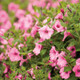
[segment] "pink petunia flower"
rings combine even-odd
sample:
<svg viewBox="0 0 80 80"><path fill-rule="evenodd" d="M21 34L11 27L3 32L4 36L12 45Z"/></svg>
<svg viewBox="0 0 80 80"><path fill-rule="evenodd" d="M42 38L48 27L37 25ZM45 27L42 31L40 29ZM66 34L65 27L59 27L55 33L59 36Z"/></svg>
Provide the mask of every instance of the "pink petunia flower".
<svg viewBox="0 0 80 80"><path fill-rule="evenodd" d="M36 25L32 28L31 32L31 36L34 37L38 31L39 27Z"/></svg>
<svg viewBox="0 0 80 80"><path fill-rule="evenodd" d="M33 19L32 21L32 16L29 14L24 17L22 17L17 21L19 22L14 23L14 25L16 28L17 29L25 30L26 31L32 27Z"/></svg>
<svg viewBox="0 0 80 80"><path fill-rule="evenodd" d="M37 43L35 43L35 47L33 51L35 54L36 55L38 55L39 54L41 49L42 49L42 45L41 45Z"/></svg>
<svg viewBox="0 0 80 80"><path fill-rule="evenodd" d="M73 68L73 72L75 72L75 76L78 77L80 77L80 65L75 65Z"/></svg>
<svg viewBox="0 0 80 80"><path fill-rule="evenodd" d="M62 40L63 41L67 38L65 37L71 36L73 38L75 37L69 32L65 31L64 34L64 36Z"/></svg>
<svg viewBox="0 0 80 80"><path fill-rule="evenodd" d="M52 2L52 7L55 8L57 8L59 6L59 2L57 1L53 3Z"/></svg>
<svg viewBox="0 0 80 80"><path fill-rule="evenodd" d="M70 76L71 71L65 72L64 71L64 67L60 69L60 74L61 78L66 79L68 79Z"/></svg>
<svg viewBox="0 0 80 80"><path fill-rule="evenodd" d="M59 57L57 61L57 65L61 68L67 65L67 63L66 59L62 56L60 57Z"/></svg>
<svg viewBox="0 0 80 80"><path fill-rule="evenodd" d="M0 37L0 41L3 45L8 44L7 40L4 39Z"/></svg>
<svg viewBox="0 0 80 80"><path fill-rule="evenodd" d="M58 32L62 32L66 29L61 25L59 20L56 20L55 24L53 25L53 29L54 29Z"/></svg>
<svg viewBox="0 0 80 80"><path fill-rule="evenodd" d="M3 36L6 31L5 29L1 28L0 31L0 36Z"/></svg>
<svg viewBox="0 0 80 80"><path fill-rule="evenodd" d="M41 37L37 43L43 42L45 40L43 39Z"/></svg>
<svg viewBox="0 0 80 80"><path fill-rule="evenodd" d="M79 57L76 61L76 65L80 65L80 59Z"/></svg>
<svg viewBox="0 0 80 80"><path fill-rule="evenodd" d="M0 10L0 22L4 23L5 22L9 19L8 14L7 15L6 11L2 10Z"/></svg>
<svg viewBox="0 0 80 80"><path fill-rule="evenodd" d="M58 55L58 50L57 52L54 46L52 46L52 47L49 54L50 56L50 60L56 60L59 54Z"/></svg>
<svg viewBox="0 0 80 80"><path fill-rule="evenodd" d="M61 19L62 20L63 19L63 15L64 14L60 13L54 18L57 19Z"/></svg>
<svg viewBox="0 0 80 80"><path fill-rule="evenodd" d="M16 12L15 16L18 18L24 17L25 13L25 11L20 9L19 8Z"/></svg>
<svg viewBox="0 0 80 80"><path fill-rule="evenodd" d="M57 60L51 60L47 61L51 64L48 64L53 67L57 65Z"/></svg>
<svg viewBox="0 0 80 80"><path fill-rule="evenodd" d="M18 50L14 47L15 48L12 48L8 54L9 57L11 61L19 61L20 59L19 53L20 54Z"/></svg>
<svg viewBox="0 0 80 80"><path fill-rule="evenodd" d="M71 55L73 57L77 56L76 55L76 50L75 46L74 46L67 47L68 50L72 52Z"/></svg>
<svg viewBox="0 0 80 80"><path fill-rule="evenodd" d="M31 14L35 14L35 12L31 3L30 2L28 6L28 10Z"/></svg>
<svg viewBox="0 0 80 80"><path fill-rule="evenodd" d="M80 0L71 0L71 3L75 4L80 2L78 1Z"/></svg>
<svg viewBox="0 0 80 80"><path fill-rule="evenodd" d="M64 51L60 51L62 52L57 56L59 57L64 56L62 57L66 56L66 53Z"/></svg>
<svg viewBox="0 0 80 80"><path fill-rule="evenodd" d="M6 31L8 31L11 27L12 25L10 21L8 20L3 24L0 26Z"/></svg>
<svg viewBox="0 0 80 80"><path fill-rule="evenodd" d="M19 5L12 2L8 5L8 10L11 11L15 12L19 9Z"/></svg>
<svg viewBox="0 0 80 80"><path fill-rule="evenodd" d="M43 40L47 39L50 39L51 35L53 34L54 30L50 28L46 25L47 26L43 26L43 27L39 29L40 38L45 39Z"/></svg>

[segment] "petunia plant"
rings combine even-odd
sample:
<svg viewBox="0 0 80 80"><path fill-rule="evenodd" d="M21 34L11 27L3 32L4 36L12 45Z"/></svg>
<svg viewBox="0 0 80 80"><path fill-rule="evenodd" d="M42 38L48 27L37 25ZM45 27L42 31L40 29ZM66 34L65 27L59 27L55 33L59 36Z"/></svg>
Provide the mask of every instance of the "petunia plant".
<svg viewBox="0 0 80 80"><path fill-rule="evenodd" d="M13 0L1 0L0 5L0 80L79 80L80 78L80 1L78 0L15 0L17 1Z"/></svg>

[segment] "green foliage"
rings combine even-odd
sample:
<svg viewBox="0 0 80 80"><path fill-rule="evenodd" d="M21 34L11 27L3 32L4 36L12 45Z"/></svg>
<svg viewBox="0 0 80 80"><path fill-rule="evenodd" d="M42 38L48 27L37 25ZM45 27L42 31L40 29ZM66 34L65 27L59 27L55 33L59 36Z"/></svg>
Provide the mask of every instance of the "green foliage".
<svg viewBox="0 0 80 80"><path fill-rule="evenodd" d="M13 72L11 73L8 72L9 78L10 76L9 80L13 80L15 76L21 73L23 77L27 76L26 79L27 80L33 80L32 75L27 73L28 69L30 71L31 68L33 68L33 72L35 76L35 80L48 80L48 74L50 71L52 75L51 76L52 80L62 80L61 75L60 77L59 71L60 69L52 71L53 68L54 70L54 67L51 67L49 62L50 58L49 54L52 46L55 46L56 50L60 52L59 53L62 51L64 51L66 54L65 58L67 62L67 66L65 67L64 68L64 72L72 71L71 75L70 73L70 78L66 80L76 80L78 79L75 75L72 70L73 68L76 64L76 59L78 59L78 57L74 57L74 58L69 54L71 53L68 49L67 51L67 47L71 46L75 46L76 48L76 55L78 51L79 53L80 51L80 18L80 3L76 4L72 4L68 2L63 2L63 1L59 3L61 5L56 8L51 7L48 9L45 8L47 7L41 8L42 7L33 6L34 11L39 13L40 15L38 18L37 15L33 14L32 13L33 18L35 18L38 22L38 24L36 24L40 27L43 27L43 25L47 25L51 28L52 28L56 21L55 16L59 13L61 12L60 9L64 9L64 12L65 14L67 10L67 16L66 18L63 13L63 19L64 20L60 20L62 26L67 28L67 32L69 32L75 37L73 38L69 36L63 42L62 40L64 36L64 31L62 32L57 32L56 29L49 40L43 40L45 41L38 43L42 45L42 48L39 55L36 56L33 52L33 50L35 47L35 43L37 43L39 41L40 37L39 33L36 33L36 36L34 37L29 36L29 37L24 38L23 33L24 35L24 31L19 30L15 30L15 26L13 26L14 22L18 21L17 20L14 13L8 11L8 4L11 2L15 2L16 4L20 4L20 9L22 9L26 10L26 8L28 4L28 0L0 0L1 1L0 4L4 5L3 8L3 9L7 11L8 15L9 15L12 26L4 35L5 36L0 36L2 38L8 41L11 38L13 38L12 45L8 44L11 48L16 47L19 50L20 54L20 56L23 55L23 60L24 58L25 60L27 55L28 57L28 53L32 53L34 55L30 58L32 59L27 59L27 61L22 64L22 66L19 66L21 61L17 62L11 62L9 58L5 57L5 59L1 61L0 62L0 80L6 80L8 80L7 79L3 73L5 69L5 66L2 65L2 63L5 63L10 66L10 70ZM5 56L8 56L6 52L7 48L7 45L4 45L4 49L0 47L0 55L3 52ZM21 47L21 49L18 48L18 46L20 43L24 44L24 47ZM27 31L30 35L32 28ZM32 26L36 25L35 24L35 20L33 19L33 24ZM47 19L47 22L45 23L42 22L46 19ZM68 8L67 6L69 3L70 7ZM27 11L26 13L31 13ZM15 45L16 41L17 42L16 46ZM2 45L1 41L0 44L1 45ZM38 67L36 70L36 66ZM51 21L51 25L50 23ZM4 76L4 79L3 78Z"/></svg>

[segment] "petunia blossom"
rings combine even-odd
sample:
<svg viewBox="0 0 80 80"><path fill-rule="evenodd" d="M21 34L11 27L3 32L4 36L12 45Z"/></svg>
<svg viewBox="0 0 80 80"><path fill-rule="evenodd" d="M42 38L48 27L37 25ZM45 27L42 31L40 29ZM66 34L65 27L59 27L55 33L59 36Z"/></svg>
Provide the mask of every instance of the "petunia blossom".
<svg viewBox="0 0 80 80"><path fill-rule="evenodd" d="M50 39L52 34L53 34L54 30L50 28L46 25L47 26L44 26L38 30L40 35L40 39L41 38L45 40L46 39Z"/></svg>
<svg viewBox="0 0 80 80"><path fill-rule="evenodd" d="M49 54L50 56L50 60L56 60L59 54L58 55L58 50L57 52L54 46L52 46L52 47Z"/></svg>
<svg viewBox="0 0 80 80"><path fill-rule="evenodd" d="M61 24L59 20L56 20L55 24L53 25L53 29L54 29L58 32L63 32L65 29Z"/></svg>
<svg viewBox="0 0 80 80"><path fill-rule="evenodd" d="M8 54L9 57L11 61L19 61L20 59L20 54L19 56L20 52L15 48L16 47L12 48Z"/></svg>
<svg viewBox="0 0 80 80"><path fill-rule="evenodd" d="M64 71L64 67L60 69L60 74L61 78L66 79L68 79L70 76L71 71L65 72Z"/></svg>
<svg viewBox="0 0 80 80"><path fill-rule="evenodd" d="M61 68L67 65L67 62L65 58L61 56L62 57L59 57L57 61L57 65Z"/></svg>
<svg viewBox="0 0 80 80"><path fill-rule="evenodd" d="M33 51L35 55L38 55L40 53L42 46L41 44L35 43L35 47Z"/></svg>
<svg viewBox="0 0 80 80"><path fill-rule="evenodd" d="M73 68L73 72L75 72L75 76L78 77L80 77L80 65L75 65Z"/></svg>

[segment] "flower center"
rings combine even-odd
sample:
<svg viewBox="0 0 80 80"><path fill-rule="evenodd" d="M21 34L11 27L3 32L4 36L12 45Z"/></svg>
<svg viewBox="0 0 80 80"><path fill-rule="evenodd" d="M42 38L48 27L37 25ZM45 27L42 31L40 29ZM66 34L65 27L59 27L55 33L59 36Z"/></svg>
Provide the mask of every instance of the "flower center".
<svg viewBox="0 0 80 80"><path fill-rule="evenodd" d="M15 55L17 55L16 51L14 54Z"/></svg>
<svg viewBox="0 0 80 80"><path fill-rule="evenodd" d="M64 72L67 74L68 74L68 72Z"/></svg>
<svg viewBox="0 0 80 80"><path fill-rule="evenodd" d="M53 53L56 54L56 51L53 50Z"/></svg>
<svg viewBox="0 0 80 80"><path fill-rule="evenodd" d="M48 30L45 30L45 33L48 33Z"/></svg>
<svg viewBox="0 0 80 80"><path fill-rule="evenodd" d="M80 70L77 70L77 72L80 72Z"/></svg>
<svg viewBox="0 0 80 80"><path fill-rule="evenodd" d="M71 51L74 51L76 49L72 48Z"/></svg>
<svg viewBox="0 0 80 80"><path fill-rule="evenodd" d="M55 26L58 28L60 28L60 25Z"/></svg>

